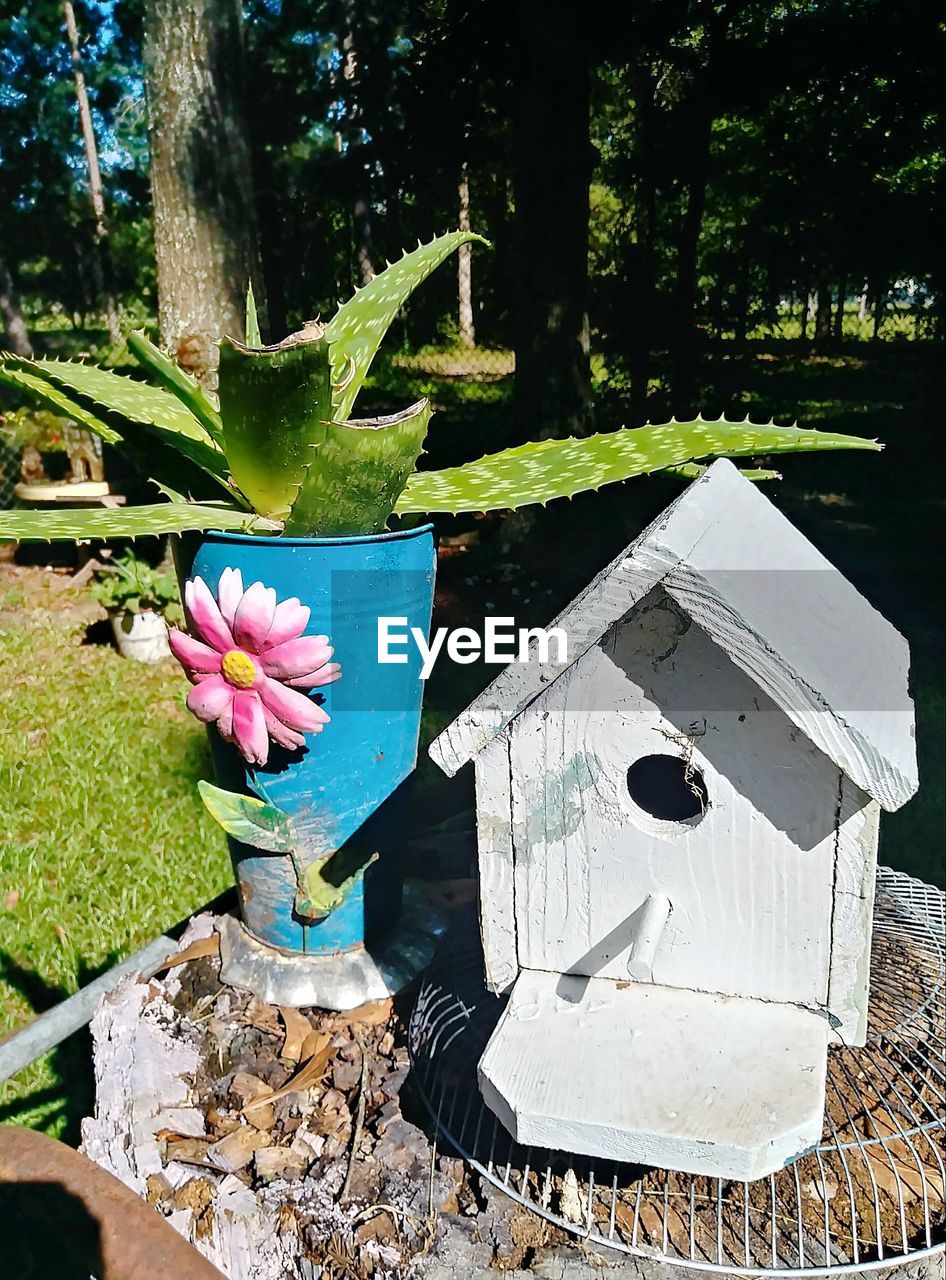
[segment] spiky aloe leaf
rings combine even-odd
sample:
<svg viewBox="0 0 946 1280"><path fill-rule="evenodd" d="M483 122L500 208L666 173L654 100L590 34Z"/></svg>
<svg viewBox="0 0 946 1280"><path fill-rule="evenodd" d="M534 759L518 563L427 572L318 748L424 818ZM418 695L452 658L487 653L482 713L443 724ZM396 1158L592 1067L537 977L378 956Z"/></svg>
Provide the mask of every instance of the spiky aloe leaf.
<svg viewBox="0 0 946 1280"><path fill-rule="evenodd" d="M262 347L257 311L252 283L251 281L247 287L245 315L245 329L244 342L247 347L256 348Z"/></svg>
<svg viewBox="0 0 946 1280"><path fill-rule="evenodd" d="M0 380L10 385L21 387L54 412L69 417L81 426L93 431L105 442L111 444L119 443L122 437L100 418L89 410L77 399L69 396L61 389L30 370L28 361L20 357L3 355L0 359Z"/></svg>
<svg viewBox="0 0 946 1280"><path fill-rule="evenodd" d="M688 422L673 422L594 435L586 438L534 442L485 457L465 465L439 471L415 473L394 509L400 514L510 509L572 495L650 472L688 464L696 459L816 450L883 448L875 440L823 432L745 422L708 421L701 418Z"/></svg>
<svg viewBox="0 0 946 1280"><path fill-rule="evenodd" d="M682 465L666 468L666 473L687 481L697 479L705 473L707 466L703 464L690 463ZM782 473L772 469L750 468L740 468L740 474L745 478L753 482L760 482L783 479Z"/></svg>
<svg viewBox="0 0 946 1280"><path fill-rule="evenodd" d="M79 362L39 359L23 361L21 366L58 387L64 387L96 416L101 417L129 444L133 444L133 429L136 424L192 461L225 486L227 481L226 459L194 416L178 399L159 388L93 365Z"/></svg>
<svg viewBox="0 0 946 1280"><path fill-rule="evenodd" d="M347 420L381 341L399 311L415 289L456 249L468 242L490 243L482 237L466 230L443 235L407 254L380 273L349 300L342 304L324 332L330 348L332 388L332 417L336 420Z"/></svg>
<svg viewBox="0 0 946 1280"><path fill-rule="evenodd" d="M277 345L254 349L228 338L222 343L219 373L219 396L225 448L233 480L258 513L276 519L285 519L305 477L305 467L312 460L311 446L320 440L324 424L332 416L328 352L322 326L315 320Z"/></svg>
<svg viewBox="0 0 946 1280"><path fill-rule="evenodd" d="M321 441L313 448L313 455L285 526L286 534L327 536L381 532L420 455L431 414L430 402L425 399L392 417L323 424Z"/></svg>
<svg viewBox="0 0 946 1280"><path fill-rule="evenodd" d="M169 502L127 509L21 510L0 512L0 541L76 541L122 537L138 537L201 530L234 530L248 533L279 532L280 525L232 507L184 502Z"/></svg>
<svg viewBox="0 0 946 1280"><path fill-rule="evenodd" d="M222 430L219 413L209 395L195 378L189 374L163 352L141 331L132 331L127 337L128 348L136 358L152 375L157 383L173 394L198 421L212 439L219 444L222 438Z"/></svg>
<svg viewBox="0 0 946 1280"><path fill-rule="evenodd" d="M204 780L199 780L198 789L206 809L227 834L240 841L269 852L290 853L295 849L297 841L291 816L280 808L255 797L227 791Z"/></svg>
<svg viewBox="0 0 946 1280"><path fill-rule="evenodd" d="M166 438L138 432L133 425L122 435L78 397L33 371L31 362L19 357L0 357L0 380L23 389L54 412L71 419L100 436L106 444L121 446L123 454L168 497L186 502L188 494L197 499L216 497L221 486L230 493L229 485L216 476L209 480L205 471L180 454L174 447L161 441Z"/></svg>

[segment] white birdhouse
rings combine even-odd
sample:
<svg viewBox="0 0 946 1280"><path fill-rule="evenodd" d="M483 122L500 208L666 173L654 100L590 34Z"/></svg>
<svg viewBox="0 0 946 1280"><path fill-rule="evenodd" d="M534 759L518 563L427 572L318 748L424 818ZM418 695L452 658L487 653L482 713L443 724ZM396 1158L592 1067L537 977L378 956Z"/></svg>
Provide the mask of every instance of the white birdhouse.
<svg viewBox="0 0 946 1280"><path fill-rule="evenodd" d="M472 758L476 768L481 921L488 986L510 997L478 1068L482 1094L512 1135L523 1144L749 1180L772 1172L821 1140L827 1051L832 1036L855 1046L865 1040L879 809L896 810L917 788L913 709L907 687L907 643L733 464L719 460L590 584L553 624L567 633L566 664L512 663L433 744L430 754L449 775Z"/></svg>

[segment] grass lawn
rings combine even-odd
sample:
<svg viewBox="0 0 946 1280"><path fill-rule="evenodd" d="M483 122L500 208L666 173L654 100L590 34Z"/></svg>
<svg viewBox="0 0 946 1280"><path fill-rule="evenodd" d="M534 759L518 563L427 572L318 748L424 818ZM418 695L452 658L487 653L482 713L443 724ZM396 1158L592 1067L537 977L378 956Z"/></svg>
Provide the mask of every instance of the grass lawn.
<svg viewBox="0 0 946 1280"><path fill-rule="evenodd" d="M173 661L148 667L123 659L108 645L84 643L88 624L102 615L84 593L69 590L62 575L0 563L0 937L0 1036L14 1029L197 908L228 886L230 874L223 836L201 806L193 783L210 769L204 734L182 706L187 685ZM88 1103L89 1058L86 1037L80 1035L0 1088L0 1119L16 1119L74 1139L76 1120Z"/></svg>

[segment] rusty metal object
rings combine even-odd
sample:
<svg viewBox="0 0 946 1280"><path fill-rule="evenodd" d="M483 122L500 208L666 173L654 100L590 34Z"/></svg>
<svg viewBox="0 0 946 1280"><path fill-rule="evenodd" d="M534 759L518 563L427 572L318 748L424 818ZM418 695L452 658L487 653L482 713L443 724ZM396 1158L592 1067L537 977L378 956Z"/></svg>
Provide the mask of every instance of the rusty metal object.
<svg viewBox="0 0 946 1280"><path fill-rule="evenodd" d="M96 1280L140 1280L144 1277L178 1277L190 1280L223 1280L222 1273L206 1260L153 1209L114 1177L75 1150L34 1130L0 1125L0 1221L3 1231L3 1273L14 1275L56 1275L63 1279L94 1276Z"/></svg>

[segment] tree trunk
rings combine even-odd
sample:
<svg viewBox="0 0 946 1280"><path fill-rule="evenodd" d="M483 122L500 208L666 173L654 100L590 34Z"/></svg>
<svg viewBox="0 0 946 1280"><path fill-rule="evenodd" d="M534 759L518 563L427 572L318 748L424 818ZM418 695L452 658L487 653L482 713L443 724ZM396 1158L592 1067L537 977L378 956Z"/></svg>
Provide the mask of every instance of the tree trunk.
<svg viewBox="0 0 946 1280"><path fill-rule="evenodd" d="M466 348L473 348L475 344L475 333L472 288L472 245L464 244L458 249L458 324L460 344ZM468 172L465 165L461 171L458 187L459 208L458 213L458 227L462 232L471 230L470 217L469 186Z"/></svg>
<svg viewBox="0 0 946 1280"><path fill-rule="evenodd" d="M145 7L144 65L147 99L161 341L211 389L216 383L217 340L224 335L243 337L246 288L251 281L259 306L264 302L248 141L241 101L243 82L242 12L238 0L151 0Z"/></svg>
<svg viewBox="0 0 946 1280"><path fill-rule="evenodd" d="M4 347L16 355L24 357L33 357L33 351L27 328L21 312L18 294L8 266L5 260L0 256L0 315L3 321Z"/></svg>
<svg viewBox="0 0 946 1280"><path fill-rule="evenodd" d="M832 328L832 296L829 282L825 277L818 281L817 292L817 308L815 322L814 344L816 350L823 351L827 346L831 336Z"/></svg>
<svg viewBox="0 0 946 1280"><path fill-rule="evenodd" d="M886 281L879 281L875 284L873 307L873 331L872 335L875 340L879 338L883 322L887 295L887 286Z"/></svg>
<svg viewBox="0 0 946 1280"><path fill-rule="evenodd" d="M835 340L839 345L843 340L843 332L847 286L846 282L843 278L838 287L836 306L834 317L833 331Z"/></svg>
<svg viewBox="0 0 946 1280"><path fill-rule="evenodd" d="M63 8L77 98L79 118L88 171L90 197L93 211L95 250L92 265L95 277L96 292L104 304L109 335L113 343L120 342L121 334L116 303L112 286L104 196L97 146L82 64L76 18L71 0L64 0Z"/></svg>
<svg viewBox="0 0 946 1280"><path fill-rule="evenodd" d="M573 0L556 7L553 20L543 0L523 0L516 6L514 148L514 180L518 273L514 295L516 367L516 430L520 440L536 436L584 435L593 429L589 355L590 339L587 308L588 272L589 183L594 161L589 132L590 106L589 54L586 44L587 13Z"/></svg>
<svg viewBox="0 0 946 1280"><path fill-rule="evenodd" d="M685 209L680 224L677 241L677 264L673 312L675 329L672 386L674 412L679 415L687 415L694 407L699 349L699 335L696 323L699 242L705 208L712 129L712 114L701 92L697 105L698 123L691 135L691 163Z"/></svg>
<svg viewBox="0 0 946 1280"><path fill-rule="evenodd" d="M636 423L646 420L654 317L656 312L654 250L657 227L657 203L654 176L654 132L655 80L649 64L639 59L634 71L635 125L635 142L638 159L638 180L636 185L634 210L636 249L633 259L635 269L637 302L629 329L630 344L629 361L631 380L631 416Z"/></svg>
<svg viewBox="0 0 946 1280"><path fill-rule="evenodd" d="M801 321L801 328L800 337L803 344L806 344L808 339L808 329L811 318L814 312L814 300L810 289L806 286L803 292L803 307Z"/></svg>
<svg viewBox="0 0 946 1280"><path fill-rule="evenodd" d="M344 0L346 30L343 39L342 77L345 84L345 115L338 136L338 144L352 173L352 231L358 282L362 287L375 276L373 238L371 220L371 207L364 190L368 178L363 158L362 111L359 96L359 67L357 41L358 17L355 0Z"/></svg>

